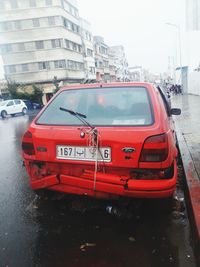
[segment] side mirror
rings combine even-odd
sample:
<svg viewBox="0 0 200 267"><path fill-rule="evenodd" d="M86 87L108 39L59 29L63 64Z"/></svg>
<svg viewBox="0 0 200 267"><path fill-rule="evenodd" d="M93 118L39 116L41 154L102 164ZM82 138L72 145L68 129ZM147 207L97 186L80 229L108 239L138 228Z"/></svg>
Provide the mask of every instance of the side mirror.
<svg viewBox="0 0 200 267"><path fill-rule="evenodd" d="M177 108L172 108L171 111L171 115L180 115L181 113L181 109Z"/></svg>

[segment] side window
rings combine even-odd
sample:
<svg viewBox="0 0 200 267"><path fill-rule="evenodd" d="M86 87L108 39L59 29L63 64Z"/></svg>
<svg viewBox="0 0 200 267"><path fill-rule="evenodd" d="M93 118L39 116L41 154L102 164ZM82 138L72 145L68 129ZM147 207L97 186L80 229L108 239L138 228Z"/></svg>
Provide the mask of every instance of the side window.
<svg viewBox="0 0 200 267"><path fill-rule="evenodd" d="M166 112L168 116L171 116L170 107L168 102L164 94L161 89L157 88L158 90L164 105Z"/></svg>
<svg viewBox="0 0 200 267"><path fill-rule="evenodd" d="M22 104L21 103L21 101L20 100L16 100L14 101L16 105Z"/></svg>
<svg viewBox="0 0 200 267"><path fill-rule="evenodd" d="M14 104L14 102L13 101L9 101L7 105L8 106L13 106Z"/></svg>

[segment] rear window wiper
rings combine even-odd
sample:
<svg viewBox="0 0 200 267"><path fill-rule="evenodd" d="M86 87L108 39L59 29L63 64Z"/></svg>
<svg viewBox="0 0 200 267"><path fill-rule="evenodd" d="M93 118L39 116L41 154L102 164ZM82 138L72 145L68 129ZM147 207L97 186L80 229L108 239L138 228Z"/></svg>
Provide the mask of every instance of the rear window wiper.
<svg viewBox="0 0 200 267"><path fill-rule="evenodd" d="M88 121L84 120L88 117L87 116L81 113L76 112L72 110L61 107L60 106L60 110L63 111L64 111L72 115L73 116L74 116L80 120L83 124L91 128L92 129L96 128L95 127L91 125Z"/></svg>

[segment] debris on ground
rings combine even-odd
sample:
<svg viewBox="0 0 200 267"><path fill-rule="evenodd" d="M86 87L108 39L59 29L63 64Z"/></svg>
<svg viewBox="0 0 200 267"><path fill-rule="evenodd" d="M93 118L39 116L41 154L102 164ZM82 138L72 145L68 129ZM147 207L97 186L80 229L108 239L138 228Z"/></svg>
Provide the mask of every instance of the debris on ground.
<svg viewBox="0 0 200 267"><path fill-rule="evenodd" d="M126 207L121 208L114 206L109 205L106 207L106 211L107 213L112 215L120 219L126 219L124 218L130 219L132 217L132 213L127 210Z"/></svg>
<svg viewBox="0 0 200 267"><path fill-rule="evenodd" d="M172 218L176 220L181 219L185 219L186 217L184 213L182 212L177 211L173 211L172 214Z"/></svg>
<svg viewBox="0 0 200 267"><path fill-rule="evenodd" d="M94 243L85 243L81 245L80 248L81 251L86 251L86 248L89 247L94 247L97 245Z"/></svg>
<svg viewBox="0 0 200 267"><path fill-rule="evenodd" d="M137 240L132 236L130 236L129 239L130 242L135 242Z"/></svg>
<svg viewBox="0 0 200 267"><path fill-rule="evenodd" d="M184 199L183 197L178 197L177 195L173 198L174 204L174 208L176 211L183 212L185 210Z"/></svg>

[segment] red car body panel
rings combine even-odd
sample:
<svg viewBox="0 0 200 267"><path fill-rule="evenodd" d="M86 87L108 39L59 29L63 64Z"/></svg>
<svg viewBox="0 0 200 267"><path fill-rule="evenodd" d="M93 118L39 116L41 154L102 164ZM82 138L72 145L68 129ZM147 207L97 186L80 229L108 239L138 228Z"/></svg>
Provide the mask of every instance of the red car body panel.
<svg viewBox="0 0 200 267"><path fill-rule="evenodd" d="M27 154L23 149L23 156L26 168L30 178L30 185L33 190L45 188L51 190L72 194L85 195L101 198L114 198L120 196L148 198L161 198L170 197L175 190L177 177L177 167L176 162L177 150L174 137L174 125L171 116L167 115L164 105L158 91L149 83L114 83L110 84L95 84L64 87L51 99L49 103L55 100L53 99L64 90L86 88L133 87L145 87L149 94L151 100L154 117L154 124L146 126L106 126L96 127L101 137L101 147L112 147L111 162L98 162L100 169L95 173L95 162L60 159L56 157L56 145L81 146L87 146L87 142L86 138L80 138L80 126L37 125L37 120L48 106L43 108L31 124L28 130L29 134L25 134L21 143L32 143L34 148L34 153ZM151 149L152 145L147 143L148 137L164 135L166 141L168 152L165 159L159 162L145 162L141 161L142 153L145 149ZM126 155L123 151L123 147L134 147L134 153ZM165 146L165 143L159 142L153 145L155 149L160 149ZM174 170L171 176L166 178L164 173L170 168Z"/></svg>

